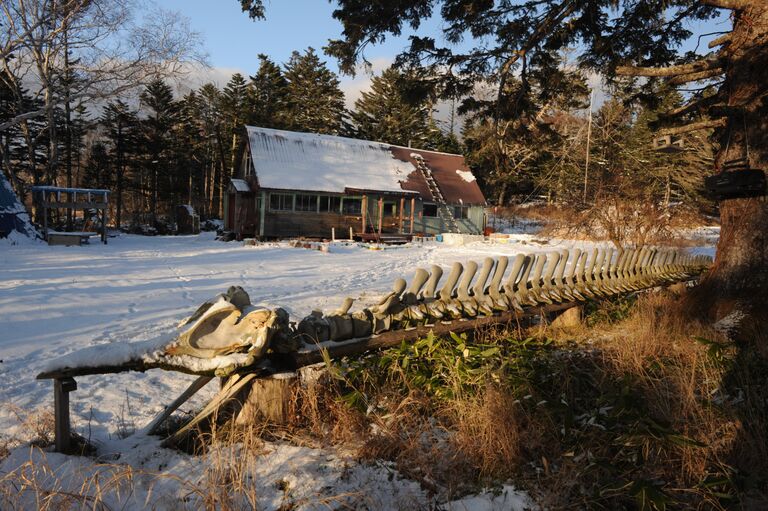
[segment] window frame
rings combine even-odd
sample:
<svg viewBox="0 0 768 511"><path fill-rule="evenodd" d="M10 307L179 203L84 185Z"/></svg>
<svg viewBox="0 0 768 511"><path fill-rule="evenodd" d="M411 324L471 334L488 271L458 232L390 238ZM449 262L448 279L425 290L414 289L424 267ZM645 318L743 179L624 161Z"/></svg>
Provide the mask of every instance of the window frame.
<svg viewBox="0 0 768 511"><path fill-rule="evenodd" d="M342 197L341 208L341 214L348 216L359 216L362 214L362 210L363 202L362 197L348 197L344 196L346 197ZM352 201L358 205L356 212L351 212L346 210L345 206Z"/></svg>
<svg viewBox="0 0 768 511"><path fill-rule="evenodd" d="M294 194L277 192L270 192L268 205L271 212L293 212L295 208L294 207ZM289 198L289 208L277 208L273 207L273 197L280 197Z"/></svg>
<svg viewBox="0 0 768 511"><path fill-rule="evenodd" d="M422 204L422 217L431 218L437 218L439 217L438 206L436 203L426 203L426 202ZM429 214L428 215L427 210L428 206L430 209L434 207L434 214Z"/></svg>
<svg viewBox="0 0 768 511"><path fill-rule="evenodd" d="M341 214L341 209L342 197L333 195L320 195L318 198L318 213ZM327 202L327 209L323 209L323 202ZM335 209L331 207L334 201L336 202Z"/></svg>
<svg viewBox="0 0 768 511"><path fill-rule="evenodd" d="M463 205L453 205L453 218L457 220L469 219L469 206Z"/></svg>
<svg viewBox="0 0 768 511"><path fill-rule="evenodd" d="M294 211L301 213L317 213L319 204L319 197L315 194L310 194L303 193L299 194L294 194ZM299 207L300 203L303 198L308 198L311 209L304 209L302 204L302 208ZM314 207L311 207L313 202L314 202Z"/></svg>

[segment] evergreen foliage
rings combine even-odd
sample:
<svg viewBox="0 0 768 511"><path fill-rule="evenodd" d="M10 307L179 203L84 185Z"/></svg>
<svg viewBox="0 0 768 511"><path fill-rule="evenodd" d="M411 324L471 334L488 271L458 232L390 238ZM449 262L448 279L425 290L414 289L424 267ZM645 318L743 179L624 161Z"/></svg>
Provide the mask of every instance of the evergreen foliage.
<svg viewBox="0 0 768 511"><path fill-rule="evenodd" d="M380 75L372 78L370 91L362 91L360 98L355 102L355 109L351 114L351 119L354 126L354 135L358 138L383 142L403 146L424 147L429 137L430 128L429 124L431 109L427 102L414 103L408 100L405 93L408 77L393 68L388 68Z"/></svg>
<svg viewBox="0 0 768 511"><path fill-rule="evenodd" d="M295 50L285 66L284 76L288 83L287 128L296 131L303 131L315 133L336 135L341 134L344 124L345 109L344 102L344 95L339 86L339 81L336 75L327 68L325 63L320 60L314 49L310 47L302 54Z"/></svg>

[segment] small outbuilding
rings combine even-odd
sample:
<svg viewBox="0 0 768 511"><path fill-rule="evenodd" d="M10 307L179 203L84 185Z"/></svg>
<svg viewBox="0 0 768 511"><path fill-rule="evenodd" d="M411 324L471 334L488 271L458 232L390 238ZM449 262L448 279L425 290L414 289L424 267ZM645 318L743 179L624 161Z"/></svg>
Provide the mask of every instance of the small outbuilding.
<svg viewBox="0 0 768 511"><path fill-rule="evenodd" d="M230 182L226 196L225 228L239 238L248 237L274 238L303 236L310 237L330 237L333 228L339 237L347 237L351 230L357 237L419 234L432 235L445 232L480 234L485 226L485 200L472 172L461 155L414 149L377 142L335 136L303 133L247 126L242 151L241 163L235 177Z"/></svg>

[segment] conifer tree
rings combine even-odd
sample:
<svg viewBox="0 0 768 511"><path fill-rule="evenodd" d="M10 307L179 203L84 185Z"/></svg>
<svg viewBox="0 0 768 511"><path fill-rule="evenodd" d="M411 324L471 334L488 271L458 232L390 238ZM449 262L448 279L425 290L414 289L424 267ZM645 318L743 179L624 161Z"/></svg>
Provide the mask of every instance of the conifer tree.
<svg viewBox="0 0 768 511"><path fill-rule="evenodd" d="M221 97L222 110L226 120L226 129L228 138L231 142L229 148L229 178L234 175L236 163L236 153L241 133L242 127L251 116L248 110L248 85L243 76L239 73L235 73L228 82L223 91Z"/></svg>
<svg viewBox="0 0 768 511"><path fill-rule="evenodd" d="M327 68L325 63L320 60L314 49L310 47L302 54L295 50L286 65L284 75L288 83L287 127L292 130L336 135L342 132L345 111L344 102L344 95L339 86L339 81L337 76Z"/></svg>
<svg viewBox="0 0 768 511"><path fill-rule="evenodd" d="M144 167L149 173L148 179L141 179L142 183L148 181L150 192L150 210L153 223L157 222L159 200L161 192L170 191L170 182L171 150L172 146L171 131L177 119L178 113L178 103L174 101L173 93L170 87L161 80L156 80L147 85L140 97L142 102L148 109L148 117L142 121L143 141L145 150L144 157Z"/></svg>
<svg viewBox="0 0 768 511"><path fill-rule="evenodd" d="M430 134L429 123L430 108L426 101L414 102L409 101L405 93L404 88L407 77L391 67L372 79L370 91L362 91L361 97L355 102L355 108L351 115L355 138L379 141L402 146L425 147Z"/></svg>
<svg viewBox="0 0 768 511"><path fill-rule="evenodd" d="M138 120L134 112L130 110L127 104L120 99L107 104L101 116L100 123L106 130L106 134L111 143L111 161L114 175L115 187L115 224L119 230L122 224L126 171L131 155L137 153L137 128Z"/></svg>
<svg viewBox="0 0 768 511"><path fill-rule="evenodd" d="M280 67L264 54L259 54L260 65L256 74L250 77L250 82L248 87L249 107L251 114L250 122L257 126L280 129L286 127L287 122L286 113L288 105L288 83Z"/></svg>

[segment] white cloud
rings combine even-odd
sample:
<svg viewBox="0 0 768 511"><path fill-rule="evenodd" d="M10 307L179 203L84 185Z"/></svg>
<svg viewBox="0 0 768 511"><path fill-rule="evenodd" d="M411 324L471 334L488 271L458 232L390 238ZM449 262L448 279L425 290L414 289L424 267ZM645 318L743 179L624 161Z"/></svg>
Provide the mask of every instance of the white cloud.
<svg viewBox="0 0 768 511"><path fill-rule="evenodd" d="M193 90L198 88L207 83L212 83L222 90L234 74L239 72L247 81L249 78L247 72L239 68L223 67L207 67L195 65L190 65L185 67L182 74L174 80L174 85L178 97L182 96Z"/></svg>
<svg viewBox="0 0 768 511"><path fill-rule="evenodd" d="M355 78L343 77L340 78L340 87L345 95L345 101L347 108L352 109L356 100L360 97L362 92L370 89L372 78L378 75L393 64L393 59L388 57L381 57L370 60L370 67L366 69L364 66L358 66Z"/></svg>

